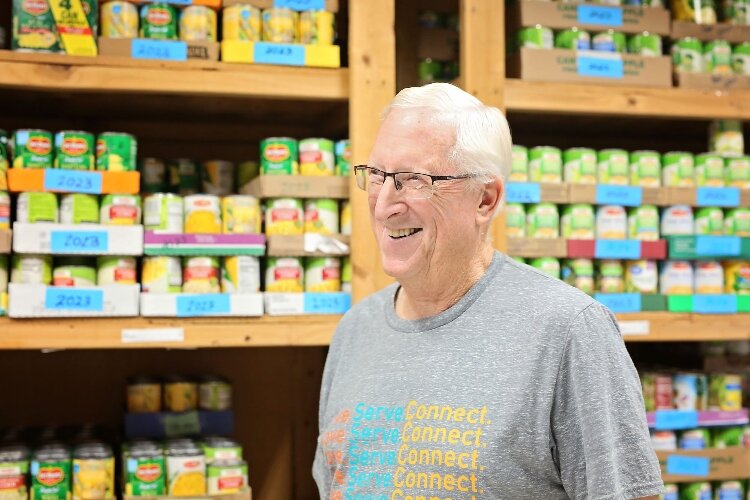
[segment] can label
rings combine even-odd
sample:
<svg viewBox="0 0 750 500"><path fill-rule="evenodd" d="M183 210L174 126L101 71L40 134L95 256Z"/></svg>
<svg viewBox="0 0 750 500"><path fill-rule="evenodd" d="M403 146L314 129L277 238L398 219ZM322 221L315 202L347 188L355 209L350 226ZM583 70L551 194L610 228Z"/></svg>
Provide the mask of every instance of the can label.
<svg viewBox="0 0 750 500"><path fill-rule="evenodd" d="M604 150L599 153L598 158L598 180L600 184L621 185L628 185L630 175L629 160L629 156L627 152L622 150Z"/></svg>
<svg viewBox="0 0 750 500"><path fill-rule="evenodd" d="M728 75L732 73L732 52L731 45L727 42L723 40L715 40L707 43L704 47L704 66L706 71L715 75Z"/></svg>
<svg viewBox="0 0 750 500"><path fill-rule="evenodd" d="M351 174L351 159L352 153L349 139L336 142L335 146L336 166L336 175L343 176L347 176Z"/></svg>
<svg viewBox="0 0 750 500"><path fill-rule="evenodd" d="M110 225L132 225L139 224L141 219L141 200L139 195L106 195L102 200L100 212L100 223Z"/></svg>
<svg viewBox="0 0 750 500"><path fill-rule="evenodd" d="M675 70L679 72L698 73L703 72L703 45L700 40L693 38L684 38L675 42L672 47L672 57Z"/></svg>
<svg viewBox="0 0 750 500"><path fill-rule="evenodd" d="M62 48L54 19L48 0L13 0L13 17L12 50L31 50L47 52L61 52Z"/></svg>
<svg viewBox="0 0 750 500"><path fill-rule="evenodd" d="M226 234L238 233L243 234L259 234L261 231L262 218L260 204L259 200L253 196L239 195L229 196L222 199L222 216L223 232Z"/></svg>
<svg viewBox="0 0 750 500"><path fill-rule="evenodd" d="M523 48L550 49L554 47L554 36L551 29L544 27L530 27L519 30L518 34L519 47Z"/></svg>
<svg viewBox="0 0 750 500"><path fill-rule="evenodd" d="M662 173L662 182L664 186L673 187L694 187L695 182L694 177L695 177L694 160L693 155L689 153L681 153L668 153L663 156L662 162L663 166Z"/></svg>
<svg viewBox="0 0 750 500"><path fill-rule="evenodd" d="M152 3L141 7L141 19L140 34L142 38L152 39L177 40L177 14L175 8L166 3Z"/></svg>
<svg viewBox="0 0 750 500"><path fill-rule="evenodd" d="M53 168L53 137L50 132L42 130L17 130L13 135L11 143L13 154L13 168Z"/></svg>
<svg viewBox="0 0 750 500"><path fill-rule="evenodd" d="M147 458L127 458L127 469L126 486L127 494L133 496L160 496L166 494L165 471L165 459L161 455Z"/></svg>
<svg viewBox="0 0 750 500"><path fill-rule="evenodd" d="M635 54L643 56L652 57L661 56L663 53L661 37L658 35L647 33L633 35L630 39L629 44L629 52Z"/></svg>
<svg viewBox="0 0 750 500"><path fill-rule="evenodd" d="M310 292L338 292L341 288L341 264L339 259L327 257L321 258L307 258L305 266L305 291Z"/></svg>
<svg viewBox="0 0 750 500"><path fill-rule="evenodd" d="M724 161L721 156L708 154L704 154L696 156L695 173L696 185L700 187L704 186L719 187L724 186Z"/></svg>
<svg viewBox="0 0 750 500"><path fill-rule="evenodd" d="M708 401L708 392L706 376L701 374L683 373L678 373L673 378L674 400L674 407L679 410L706 410Z"/></svg>
<svg viewBox="0 0 750 500"><path fill-rule="evenodd" d="M266 201L265 222L265 230L267 235L288 235L303 234L304 230L304 213L302 201L298 199L275 199Z"/></svg>
<svg viewBox="0 0 750 500"><path fill-rule="evenodd" d="M624 34L615 32L611 30L594 35L592 41L592 47L594 51L625 53L626 51L626 38Z"/></svg>
<svg viewBox="0 0 750 500"><path fill-rule="evenodd" d="M660 233L659 215L657 207L652 206L632 207L628 219L628 235L630 239L645 241L658 241Z"/></svg>
<svg viewBox="0 0 750 500"><path fill-rule="evenodd" d="M313 176L326 176L335 175L335 167L334 146L333 142L327 139L303 139L299 144L300 175Z"/></svg>
<svg viewBox="0 0 750 500"><path fill-rule="evenodd" d="M121 1L111 1L101 6L101 36L109 38L137 38L138 34L139 20L138 12L136 6L126 1Z"/></svg>
<svg viewBox="0 0 750 500"><path fill-rule="evenodd" d="M31 466L32 483L31 498L43 500L69 500L71 493L71 461L65 460L63 461L54 461L46 462L32 461Z"/></svg>
<svg viewBox="0 0 750 500"><path fill-rule="evenodd" d="M260 146L261 152L261 174L266 175L295 175L299 174L298 153L298 145L296 140L288 138L270 138L262 141Z"/></svg>
<svg viewBox="0 0 750 500"><path fill-rule="evenodd" d="M298 35L298 13L287 8L271 8L262 10L262 35L263 41L278 43L295 43Z"/></svg>
<svg viewBox="0 0 750 500"><path fill-rule="evenodd" d="M594 210L592 205L578 204L566 207L561 218L562 236L567 239L595 239L595 219Z"/></svg>
<svg viewBox="0 0 750 500"><path fill-rule="evenodd" d="M218 234L222 232L221 209L221 204L218 196L210 195L191 195L184 198L185 233L200 234Z"/></svg>
<svg viewBox="0 0 750 500"><path fill-rule="evenodd" d="M267 266L265 275L266 279L266 292L304 292L303 279L303 269L300 259L296 258L269 258L267 261Z"/></svg>
<svg viewBox="0 0 750 500"><path fill-rule="evenodd" d="M516 146L514 145L512 149L512 164L509 181L514 182L528 182L528 149L522 146Z"/></svg>
<svg viewBox="0 0 750 500"><path fill-rule="evenodd" d="M562 183L562 156L559 149L550 147L537 147L530 150L529 159L529 179L531 182Z"/></svg>
<svg viewBox="0 0 750 500"><path fill-rule="evenodd" d="M523 204L517 203L508 203L504 209L506 228L506 235L510 238L521 238L526 236L526 212Z"/></svg>
<svg viewBox="0 0 750 500"><path fill-rule="evenodd" d="M183 264L183 292L188 293L216 293L220 292L220 283L219 262L217 258L213 257L185 257Z"/></svg>
<svg viewBox="0 0 750 500"><path fill-rule="evenodd" d="M183 199L177 195L165 194L156 194L146 198L144 204L144 211L143 215L144 225L147 230L152 230L170 233L183 233Z"/></svg>
<svg viewBox="0 0 750 500"><path fill-rule="evenodd" d="M224 258L224 266L222 267L221 282L222 292L227 293L256 293L260 291L260 264L258 258L253 256L233 256Z"/></svg>
<svg viewBox="0 0 750 500"><path fill-rule="evenodd" d="M541 239L551 239L559 237L559 225L560 221L557 206L552 204L529 205L527 213L527 237Z"/></svg>
<svg viewBox="0 0 750 500"><path fill-rule="evenodd" d="M594 150L582 148L575 148L566 151L563 156L564 160L564 178L566 183L583 184L595 184L597 179L597 156Z"/></svg>
<svg viewBox="0 0 750 500"><path fill-rule="evenodd" d="M69 194L63 196L60 207L60 220L62 224L100 223L98 198L96 195L80 194Z"/></svg>
<svg viewBox="0 0 750 500"><path fill-rule="evenodd" d="M338 204L336 200L330 199L311 199L306 201L305 206L305 233L334 234L339 232L339 221Z"/></svg>
<svg viewBox="0 0 750 500"><path fill-rule="evenodd" d="M740 375L724 374L719 375L711 375L709 383L709 408L716 409L723 411L736 411L742 409L742 399L743 395L742 388L742 379Z"/></svg>
<svg viewBox="0 0 750 500"><path fill-rule="evenodd" d="M217 16L214 10L205 6L189 6L182 9L180 14L179 27L179 35L181 40L188 41L210 41L212 42L217 40Z"/></svg>
<svg viewBox="0 0 750 500"><path fill-rule="evenodd" d="M301 12L299 16L299 30L298 43L312 45L333 45L334 41L334 17L333 13L326 11L311 11L307 11Z"/></svg>
<svg viewBox="0 0 750 500"><path fill-rule="evenodd" d="M223 40L257 42L261 40L261 27L262 23L260 10L250 5L232 5L224 8L222 12L223 22Z"/></svg>
<svg viewBox="0 0 750 500"><path fill-rule="evenodd" d="M57 133L55 137L55 150L56 154L54 164L55 168L78 170L92 170L94 167L94 138L92 134L84 132L73 132L63 131Z"/></svg>
<svg viewBox="0 0 750 500"><path fill-rule="evenodd" d="M136 171L137 144L135 139L132 135L121 133L102 133L97 140L96 157L96 164L97 170L108 171Z"/></svg>
<svg viewBox="0 0 750 500"><path fill-rule="evenodd" d="M631 155L630 178L630 184L635 186L648 187L657 187L661 185L661 159L659 154L655 152L647 152L636 152Z"/></svg>
<svg viewBox="0 0 750 500"><path fill-rule="evenodd" d="M629 293L654 294L658 292L658 273L655 261L637 260L639 261L631 261L626 263L625 284L625 291Z"/></svg>
<svg viewBox="0 0 750 500"><path fill-rule="evenodd" d="M611 205L599 206L596 215L596 237L602 239L626 239L627 231L627 215L625 209L621 206Z"/></svg>
<svg viewBox="0 0 750 500"><path fill-rule="evenodd" d="M723 235L724 225L724 219L723 212L720 208L714 207L706 207L698 210L695 216L695 235L714 235L719 236Z"/></svg>
<svg viewBox="0 0 750 500"><path fill-rule="evenodd" d="M141 283L144 292L159 293L180 293L182 285L182 267L179 258L168 256L157 256L155 257L144 257L143 262Z"/></svg>
<svg viewBox="0 0 750 500"><path fill-rule="evenodd" d="M58 209L57 198L54 193L32 192L26 192L19 195L17 201L17 222L24 222L33 223L40 222L58 222Z"/></svg>
<svg viewBox="0 0 750 500"><path fill-rule="evenodd" d="M590 35L587 31L576 29L569 29L559 32L555 37L555 47L570 50L591 50L591 39Z"/></svg>

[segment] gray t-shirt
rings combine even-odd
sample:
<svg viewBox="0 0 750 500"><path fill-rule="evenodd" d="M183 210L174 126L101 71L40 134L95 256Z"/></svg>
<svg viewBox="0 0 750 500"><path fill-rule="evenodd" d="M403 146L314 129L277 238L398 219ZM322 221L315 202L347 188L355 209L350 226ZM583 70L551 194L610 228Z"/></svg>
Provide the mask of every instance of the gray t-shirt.
<svg viewBox="0 0 750 500"><path fill-rule="evenodd" d="M433 317L414 321L400 319L394 311L395 284L355 305L342 319L330 349L323 378L319 412L320 432L313 471L322 499L394 500L413 499L629 499L660 494L662 489L659 466L650 444L639 380L612 315L606 308L583 293L497 252L485 274L455 306Z"/></svg>

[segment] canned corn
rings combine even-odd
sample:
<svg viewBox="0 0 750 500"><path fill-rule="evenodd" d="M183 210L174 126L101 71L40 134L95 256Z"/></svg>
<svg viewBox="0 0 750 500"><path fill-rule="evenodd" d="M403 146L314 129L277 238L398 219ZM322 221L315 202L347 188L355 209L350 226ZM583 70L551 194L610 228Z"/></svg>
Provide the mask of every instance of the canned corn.
<svg viewBox="0 0 750 500"><path fill-rule="evenodd" d="M95 165L95 158L94 137L92 133L77 131L60 131L55 136L55 157L54 164L55 168L78 170L93 170Z"/></svg>
<svg viewBox="0 0 750 500"><path fill-rule="evenodd" d="M583 204L573 204L565 207L562 214L561 221L561 229L562 237L566 239L585 240L591 240L595 239L595 217L593 205Z"/></svg>
<svg viewBox="0 0 750 500"><path fill-rule="evenodd" d="M618 260L601 260L597 263L596 286L596 291L600 293L623 293L625 288L623 263Z"/></svg>
<svg viewBox="0 0 750 500"><path fill-rule="evenodd" d="M108 285L134 285L137 281L137 266L135 257L105 256L101 256L97 258L97 282L99 286Z"/></svg>
<svg viewBox="0 0 750 500"><path fill-rule="evenodd" d="M616 205L602 205L597 208L596 217L596 237L599 239L625 239L628 231L627 218L627 214L624 207Z"/></svg>
<svg viewBox="0 0 750 500"><path fill-rule="evenodd" d="M304 274L301 259L297 258L268 258L267 263L265 277L266 292L304 292Z"/></svg>
<svg viewBox="0 0 750 500"><path fill-rule="evenodd" d="M126 1L121 1L112 1L102 5L101 10L101 36L109 38L138 38L139 18L136 6Z"/></svg>
<svg viewBox="0 0 750 500"><path fill-rule="evenodd" d="M629 156L626 151L618 149L607 149L599 152L597 156L598 160L598 182L602 184L621 185L628 185L630 175L629 160Z"/></svg>
<svg viewBox="0 0 750 500"><path fill-rule="evenodd" d="M223 266L221 272L221 284L222 292L227 293L256 293L260 291L260 267L259 258L252 256L231 256L223 258Z"/></svg>
<svg viewBox="0 0 750 500"><path fill-rule="evenodd" d="M507 203L504 210L506 231L507 238L521 238L526 236L526 214L524 205L520 203Z"/></svg>
<svg viewBox="0 0 750 500"><path fill-rule="evenodd" d="M742 156L740 157L726 159L725 174L725 185L731 187L736 187L742 189L750 189L750 156Z"/></svg>
<svg viewBox="0 0 750 500"><path fill-rule="evenodd" d="M338 258L326 257L313 257L305 259L305 279L305 292L339 292L341 288L341 281L340 277L341 271L341 263Z"/></svg>
<svg viewBox="0 0 750 500"><path fill-rule="evenodd" d="M100 223L107 225L135 225L141 223L141 199L139 195L105 195L102 199L100 210Z"/></svg>
<svg viewBox="0 0 750 500"><path fill-rule="evenodd" d="M725 287L725 292L731 294L746 295L750 294L750 262L746 261L724 261Z"/></svg>
<svg viewBox="0 0 750 500"><path fill-rule="evenodd" d="M563 262L561 270L562 279L567 283L577 288L585 293L590 294L594 293L594 267L592 259L568 259Z"/></svg>
<svg viewBox="0 0 750 500"><path fill-rule="evenodd" d="M561 152L558 148L546 146L539 146L531 149L529 153L529 179L531 182L562 183L562 157Z"/></svg>
<svg viewBox="0 0 750 500"><path fill-rule="evenodd" d="M52 285L58 287L93 287L97 285L97 272L95 267L93 261L83 258L58 258L53 271Z"/></svg>
<svg viewBox="0 0 750 500"><path fill-rule="evenodd" d="M98 197L94 195L73 193L62 195L60 205L60 222L64 224L73 224L90 223L95 224L100 222L99 206Z"/></svg>
<svg viewBox="0 0 750 500"><path fill-rule="evenodd" d="M47 131L36 129L21 129L15 131L12 136L11 145L13 160L12 164L14 168L53 168L53 134Z"/></svg>
<svg viewBox="0 0 750 500"><path fill-rule="evenodd" d="M184 213L185 223L184 232L194 234L220 234L222 231L221 208L221 204L219 196L199 194L197 195L191 195L184 198Z"/></svg>
<svg viewBox="0 0 750 500"><path fill-rule="evenodd" d="M335 175L336 171L335 165L334 146L333 141L326 139L314 138L304 139L299 142L299 166L301 175L314 176L330 176Z"/></svg>
<svg viewBox="0 0 750 500"><path fill-rule="evenodd" d="M261 155L261 175L295 175L299 174L298 154L298 142L294 139L283 137L273 137L262 140L260 145Z"/></svg>
<svg viewBox="0 0 750 500"><path fill-rule="evenodd" d="M179 21L179 35L181 40L186 41L202 41L215 42L217 39L217 16L215 11L209 7L193 5L183 8L180 14Z"/></svg>
<svg viewBox="0 0 750 500"><path fill-rule="evenodd" d="M298 31L299 15L289 8L271 8L263 10L262 15L262 39L267 42L282 43L295 43Z"/></svg>
<svg viewBox="0 0 750 500"><path fill-rule="evenodd" d="M539 25L535 25L537 26L524 28L519 31L517 36L519 47L524 48L549 49L553 48L554 44L554 38L553 31L549 28Z"/></svg>
<svg viewBox="0 0 750 500"><path fill-rule="evenodd" d="M695 182L698 187L710 186L713 187L720 187L724 186L724 161L722 157L718 155L710 153L705 153L695 156Z"/></svg>
<svg viewBox="0 0 750 500"><path fill-rule="evenodd" d="M725 215L724 222L724 234L731 236L750 237L750 208L743 207L729 210Z"/></svg>
<svg viewBox="0 0 750 500"><path fill-rule="evenodd" d="M99 135L96 147L96 166L97 170L108 171L136 171L137 143L133 136L125 133L106 132Z"/></svg>
<svg viewBox="0 0 750 500"><path fill-rule="evenodd" d="M32 255L12 254L11 273L10 279L11 283L26 284L38 284L49 285L52 280L52 256L48 255Z"/></svg>
<svg viewBox="0 0 750 500"><path fill-rule="evenodd" d="M307 199L305 202L305 224L304 233L335 234L339 232L339 223L338 202L334 199Z"/></svg>
<svg viewBox="0 0 750 500"><path fill-rule="evenodd" d="M182 197L169 193L156 193L145 198L143 213L143 218L145 229L169 233L182 233L184 228L183 217L184 210Z"/></svg>
<svg viewBox="0 0 750 500"><path fill-rule="evenodd" d="M154 293L179 293L182 288L182 269L181 262L179 257L165 256L143 256L141 284L143 292Z"/></svg>
<svg viewBox="0 0 750 500"><path fill-rule="evenodd" d="M228 234L236 233L247 234L260 234L262 221L261 209L259 200L253 196L245 195L234 195L225 197L221 200L223 233Z"/></svg>
<svg viewBox="0 0 750 500"><path fill-rule="evenodd" d="M652 151L637 151L630 154L630 184L634 186L649 187L657 187L661 185L661 158L658 152Z"/></svg>
<svg viewBox="0 0 750 500"><path fill-rule="evenodd" d="M698 209L695 215L694 230L694 234L699 235L723 235L724 218L722 209L717 207L703 207Z"/></svg>
<svg viewBox="0 0 750 500"><path fill-rule="evenodd" d="M659 231L660 225L658 209L654 206L648 205L644 205L639 207L633 207L629 210L628 223L628 235L629 239L645 241L655 241L659 240Z"/></svg>
<svg viewBox="0 0 750 500"><path fill-rule="evenodd" d="M559 237L559 228L560 220L557 205L548 203L541 203L534 205L529 205L527 211L527 237L539 239L553 239Z"/></svg>
<svg viewBox="0 0 750 500"><path fill-rule="evenodd" d="M694 187L694 158L692 154L683 152L668 152L662 156L662 185L669 187Z"/></svg>
<svg viewBox="0 0 750 500"><path fill-rule="evenodd" d="M280 198L278 199L270 199L265 201L265 231L266 235L292 235L303 234L304 230L304 209L302 200L291 198Z"/></svg>
<svg viewBox="0 0 750 500"><path fill-rule="evenodd" d="M261 40L261 10L249 5L234 5L223 8L223 40L257 42Z"/></svg>
<svg viewBox="0 0 750 500"><path fill-rule="evenodd" d="M714 40L704 44L704 67L706 72L716 75L728 75L732 73L732 48L728 41L720 40Z"/></svg>
<svg viewBox="0 0 750 500"><path fill-rule="evenodd" d="M184 293L220 293L220 270L219 259L216 257L185 257L183 260L183 284L182 288Z"/></svg>
<svg viewBox="0 0 750 500"><path fill-rule="evenodd" d="M509 181L512 182L528 182L528 149L523 146L513 145L512 150L512 163Z"/></svg>
<svg viewBox="0 0 750 500"><path fill-rule="evenodd" d="M340 221L341 234L346 235L351 235L352 230L351 221L351 205L349 200L343 200L341 204Z"/></svg>
<svg viewBox="0 0 750 500"><path fill-rule="evenodd" d="M593 149L583 148L573 148L565 151L563 155L564 165L564 179L566 183L581 184L595 184L597 180L597 154Z"/></svg>
<svg viewBox="0 0 750 500"><path fill-rule="evenodd" d="M333 45L334 39L334 15L330 12L317 10L303 11L299 15L299 24L298 43L312 45Z"/></svg>

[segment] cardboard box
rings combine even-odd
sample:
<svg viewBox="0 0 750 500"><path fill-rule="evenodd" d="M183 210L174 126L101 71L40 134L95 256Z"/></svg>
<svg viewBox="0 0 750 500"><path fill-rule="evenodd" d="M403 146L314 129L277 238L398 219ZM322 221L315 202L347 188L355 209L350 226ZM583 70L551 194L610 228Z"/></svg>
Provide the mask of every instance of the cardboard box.
<svg viewBox="0 0 750 500"><path fill-rule="evenodd" d="M142 317L253 317L262 316L264 312L263 303L263 295L259 293L230 294L224 293L199 294L181 293L142 293L140 297L140 311Z"/></svg>
<svg viewBox="0 0 750 500"><path fill-rule="evenodd" d="M265 255L265 236L258 234L200 234L166 233L150 231L145 231L144 246L145 255L199 256L205 255L214 256L249 255L260 256Z"/></svg>
<svg viewBox="0 0 750 500"><path fill-rule="evenodd" d="M230 40L221 41L221 61L228 63L253 64L262 64L330 68L339 68L341 64L341 48L337 45L318 45L286 44L266 42L257 42Z"/></svg>
<svg viewBox="0 0 750 500"><path fill-rule="evenodd" d="M125 226L90 224L21 223L17 222L14 225L13 251L17 253L34 254L79 255L107 255L138 256L143 255L143 225Z"/></svg>
<svg viewBox="0 0 750 500"><path fill-rule="evenodd" d="M153 413L127 413L124 418L125 434L128 439L161 439L187 436L204 435L230 436L234 431L234 415L232 411L191 411L178 413L167 412Z"/></svg>
<svg viewBox="0 0 750 500"><path fill-rule="evenodd" d="M673 21L671 31L671 38L675 40L687 37L693 37L705 42L709 42L715 40L725 40L731 43L741 43L750 40L750 26L733 25L724 23L712 25L705 25L682 21Z"/></svg>
<svg viewBox="0 0 750 500"><path fill-rule="evenodd" d="M739 90L750 89L750 76L738 75L715 75L703 73L676 73L676 77L677 86L682 88L699 89L726 90Z"/></svg>
<svg viewBox="0 0 750 500"><path fill-rule="evenodd" d="M459 36L457 31L444 28L435 28L431 29L423 28L419 31L418 37L417 56L419 60L428 58L439 61L449 61L456 60L458 56Z"/></svg>
<svg viewBox="0 0 750 500"><path fill-rule="evenodd" d="M750 258L750 238L740 238L729 236L686 235L684 236L666 236L668 243L669 255L669 259L687 260L706 259L712 260L725 259L729 260L736 259L746 259ZM739 255L736 254L729 244L730 240L739 240ZM702 248L699 248L699 239L701 242Z"/></svg>
<svg viewBox="0 0 750 500"><path fill-rule="evenodd" d="M317 314L344 314L351 306L351 294L346 292L326 293L277 293L265 292L265 303L266 313L271 316L279 316Z"/></svg>
<svg viewBox="0 0 750 500"><path fill-rule="evenodd" d="M112 317L125 317L138 316L140 285L114 285L82 288L66 287L54 287L42 285L9 283L9 300L8 315L13 318Z"/></svg>
<svg viewBox="0 0 750 500"><path fill-rule="evenodd" d="M566 204L570 202L570 186L567 184L562 184L540 183L541 198L542 202L545 202L561 204Z"/></svg>
<svg viewBox="0 0 750 500"><path fill-rule="evenodd" d="M342 176L329 176L325 177L309 176L300 176L262 175L257 177L240 189L241 194L247 194L262 198L290 197L295 198L326 198L349 199L349 178Z"/></svg>
<svg viewBox="0 0 750 500"><path fill-rule="evenodd" d="M309 233L302 235L273 235L268 237L267 248L267 255L273 257L291 257L308 256L313 257L336 256L341 256L348 255L350 251L349 243L350 239L349 236L339 234L331 235L325 235Z"/></svg>
<svg viewBox="0 0 750 500"><path fill-rule="evenodd" d="M79 190L81 183L75 182L90 176L93 184L101 184L101 188L94 194L138 194L140 190L140 173L134 171L122 172L78 171L55 169L32 169L10 168L7 173L9 190L13 192L40 191L74 193L85 193L90 191Z"/></svg>
<svg viewBox="0 0 750 500"><path fill-rule="evenodd" d="M562 239L543 239L521 238L507 238L507 254L513 256L528 258L549 257L563 258L567 257L567 249L566 240Z"/></svg>
<svg viewBox="0 0 750 500"><path fill-rule="evenodd" d="M665 187L667 195L667 205L684 205L695 206L697 200L695 188L675 187Z"/></svg>
<svg viewBox="0 0 750 500"><path fill-rule="evenodd" d="M591 83L611 85L625 85L651 87L672 87L671 59L665 56L659 57L650 57L589 51L577 51L561 49L541 49L521 48L519 53L511 55L508 60L508 76L533 81L568 82L573 83Z"/></svg>
<svg viewBox="0 0 750 500"><path fill-rule="evenodd" d="M250 487L245 492L233 494L213 496L208 495L196 497L177 497L163 496L157 497L153 496L149 497L140 496L136 497L124 495L124 500L252 500L252 493Z"/></svg>
<svg viewBox="0 0 750 500"><path fill-rule="evenodd" d="M223 0L223 6L226 7L239 4L249 4L257 8L266 9L274 7L278 3L274 0ZM329 12L338 12L339 8L339 0L321 0L325 6L325 10ZM307 2L307 5L310 5L314 2ZM300 4L304 4L306 2L299 2Z"/></svg>
<svg viewBox="0 0 750 500"><path fill-rule="evenodd" d="M750 477L750 448L735 447L737 448L692 450L656 451L662 470L662 478L665 483L692 482L724 480L741 479ZM670 456L687 457L702 457L710 460L709 476L681 475L667 474L667 461Z"/></svg>
<svg viewBox="0 0 750 500"><path fill-rule="evenodd" d="M666 189L659 187L642 187L642 201L643 205L649 205L664 206L668 205L668 197Z"/></svg>
<svg viewBox="0 0 750 500"><path fill-rule="evenodd" d="M632 257L624 252L622 255L611 254L603 255L598 254L598 246L603 243L612 244L613 248L606 249L607 253L618 249L617 246L622 245L625 252L629 251L631 246L639 247L639 255L631 258L640 259L644 259L657 260L666 258L667 250L667 245L665 240L654 241L652 242L632 240L567 240L567 256L571 258L586 258L629 259Z"/></svg>
<svg viewBox="0 0 750 500"><path fill-rule="evenodd" d="M750 421L748 414L748 409L744 408L737 411L721 411L713 410L697 412L698 422L698 427L735 426L740 426L747 425ZM649 428L654 429L656 428L657 413L673 414L680 413L680 410L661 410L658 412L651 412L647 413L647 421ZM683 426L678 428L663 428L657 430L682 430ZM722 370L715 370L719 372Z"/></svg>
<svg viewBox="0 0 750 500"><path fill-rule="evenodd" d="M547 2L539 0L522 0L510 6L508 17L513 27L527 27L539 24L553 29L561 29L577 27L592 31L600 31L611 29L625 33L637 34L646 31L656 34L668 36L670 32L670 15L668 9L647 7L629 6L615 7L591 4L582 4L551 2ZM593 24L587 21L596 18L602 19L601 23ZM616 21L621 16L621 25Z"/></svg>
<svg viewBox="0 0 750 500"><path fill-rule="evenodd" d="M0 254L6 254L10 253L11 247L12 235L12 231L8 229L2 229L0 232Z"/></svg>
<svg viewBox="0 0 750 500"><path fill-rule="evenodd" d="M164 41L156 40L128 39L118 39L102 37L98 38L99 46L99 51L102 56L109 56L134 58L135 45L140 41L148 43L151 46L157 47ZM187 59L191 61L206 61L204 62L218 61L220 53L220 46L219 42L212 42L196 41L180 42L186 44L187 52ZM146 57L147 59L159 60L178 61L172 57L155 57ZM174 43L178 41L166 41L165 44Z"/></svg>

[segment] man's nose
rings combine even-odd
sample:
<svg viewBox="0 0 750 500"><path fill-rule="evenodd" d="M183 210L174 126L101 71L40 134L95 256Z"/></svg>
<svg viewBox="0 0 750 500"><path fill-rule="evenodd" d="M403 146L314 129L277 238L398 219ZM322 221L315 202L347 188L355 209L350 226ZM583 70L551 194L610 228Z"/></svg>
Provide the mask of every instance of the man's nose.
<svg viewBox="0 0 750 500"><path fill-rule="evenodd" d="M375 206L375 216L377 219L384 220L391 216L400 212L403 210L403 203L402 192L396 189L395 180L391 175L392 182L389 182L389 178L386 178L377 196Z"/></svg>

